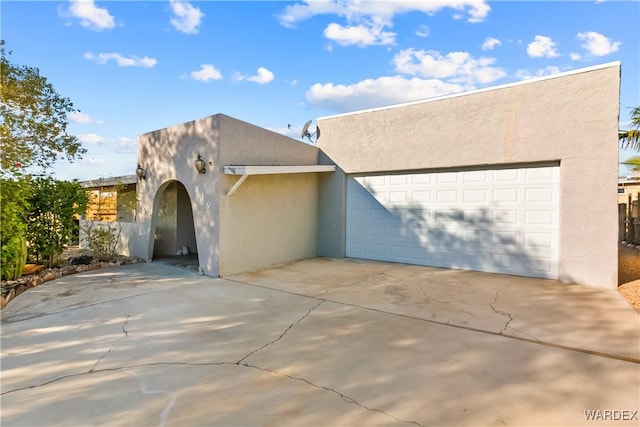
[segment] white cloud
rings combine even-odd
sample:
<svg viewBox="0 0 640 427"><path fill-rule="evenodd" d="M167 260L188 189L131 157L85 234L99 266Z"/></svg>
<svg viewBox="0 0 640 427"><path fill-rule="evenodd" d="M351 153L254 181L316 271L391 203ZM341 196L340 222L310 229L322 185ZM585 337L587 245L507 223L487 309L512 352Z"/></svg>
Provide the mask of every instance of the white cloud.
<svg viewBox="0 0 640 427"><path fill-rule="evenodd" d="M68 120L69 120L74 123L80 124L103 123L101 120L96 120L89 115L85 113L83 113L79 111L73 111L67 115Z"/></svg>
<svg viewBox="0 0 640 427"><path fill-rule="evenodd" d="M527 52L530 57L545 57L549 58L558 57L559 55L556 50L556 45L551 38L546 36L536 35L533 42L530 43L527 47Z"/></svg>
<svg viewBox="0 0 640 427"><path fill-rule="evenodd" d="M201 23L202 19L205 15L200 9L193 6L188 2L177 0L170 0L171 9L174 15L171 17L170 22L178 31L188 34L194 34L198 33L198 28Z"/></svg>
<svg viewBox="0 0 640 427"><path fill-rule="evenodd" d="M93 133L88 133L86 134L80 134L76 135L80 143L94 146L98 146L111 152L122 153L135 153L137 149L137 140L129 137L117 137L113 138L111 137L107 138Z"/></svg>
<svg viewBox="0 0 640 427"><path fill-rule="evenodd" d="M543 68L533 71L522 69L517 70L515 74L518 78L522 80L549 75L556 74L570 69L570 67L547 66Z"/></svg>
<svg viewBox="0 0 640 427"><path fill-rule="evenodd" d="M583 57L578 53L570 53L570 55L569 55L572 60L577 61L581 59Z"/></svg>
<svg viewBox="0 0 640 427"><path fill-rule="evenodd" d="M97 144L105 141L105 138L96 134L90 133L86 134L80 134L76 135L77 138L80 143L85 144Z"/></svg>
<svg viewBox="0 0 640 427"><path fill-rule="evenodd" d="M491 50L498 46L502 44L500 40L496 38L491 37L487 37L483 43L482 46L482 50Z"/></svg>
<svg viewBox="0 0 640 427"><path fill-rule="evenodd" d="M428 26L426 25L420 25L416 31L415 33L417 37L425 38L429 36L430 34L430 30Z"/></svg>
<svg viewBox="0 0 640 427"><path fill-rule="evenodd" d="M246 76L237 72L234 76L234 80L241 81L245 80L253 82L260 84L265 84L273 81L274 77L274 73L264 67L259 67L257 70L257 74L252 76Z"/></svg>
<svg viewBox="0 0 640 427"><path fill-rule="evenodd" d="M83 27L98 31L109 29L113 29L115 25L114 17L109 12L106 8L101 8L96 6L93 0L71 0L69 10L71 16L80 19L80 23Z"/></svg>
<svg viewBox="0 0 640 427"><path fill-rule="evenodd" d="M469 52L451 52L443 56L437 51L416 50L411 48L398 52L393 59L396 71L405 74L415 75L428 78L447 78L453 83L464 83L468 85L473 85L477 83L484 84L491 83L507 75L502 69L491 66L495 62L495 58L473 58Z"/></svg>
<svg viewBox="0 0 640 427"><path fill-rule="evenodd" d="M124 137L116 137L110 144L115 152L120 153L137 153L137 140L129 137Z"/></svg>
<svg viewBox="0 0 640 427"><path fill-rule="evenodd" d="M222 74L213 65L209 64L202 64L200 70L190 72L191 77L196 80L203 81L218 80L222 78Z"/></svg>
<svg viewBox="0 0 640 427"><path fill-rule="evenodd" d="M259 67L256 75L248 77L247 80L258 83L259 84L265 84L271 82L274 78L274 73L269 70L263 67Z"/></svg>
<svg viewBox="0 0 640 427"><path fill-rule="evenodd" d="M584 42L581 46L592 55L597 56L604 56L617 51L622 42L614 42L607 37L597 32L590 31L588 32L581 32L577 34L577 39Z"/></svg>
<svg viewBox="0 0 640 427"><path fill-rule="evenodd" d="M367 79L351 85L345 85L329 83L315 83L306 93L306 100L310 106L343 112L377 107L439 96L463 91L465 89L462 85L448 83L435 79L406 78L402 76L393 76L391 77L382 77L375 79Z"/></svg>
<svg viewBox="0 0 640 427"><path fill-rule="evenodd" d="M395 15L412 12L422 12L430 16L445 8L451 8L455 10L468 12L468 22L479 22L484 20L491 9L484 0L451 0L429 1L399 0L379 2L375 1L351 1L335 0L323 1L305 0L304 2L286 6L279 18L281 24L288 27L293 27L297 23L317 15L326 14L331 14L344 17L350 22L360 22L364 19L373 22L382 20L389 22Z"/></svg>
<svg viewBox="0 0 640 427"><path fill-rule="evenodd" d="M343 46L352 45L362 46L371 45L388 45L394 43L396 34L392 32L387 32L383 30L383 25L367 26L362 24L350 26L345 26L335 23L330 23L324 31L324 36L328 39L333 41Z"/></svg>
<svg viewBox="0 0 640 427"><path fill-rule="evenodd" d="M385 30L393 26L393 19L396 15L414 12L421 12L428 15L432 15L445 8L450 8L468 13L468 22L482 22L492 8L483 0L449 0L429 1L399 0L379 2L375 1L359 1L327 0L323 1L305 0L303 2L286 6L279 18L280 23L287 27L294 27L297 23L318 15L326 14L341 17L346 20L346 25L335 23L330 24L324 31L325 37L341 45L355 45L359 46L376 45L388 45L394 43L396 34ZM416 34L422 37L428 35L428 31L421 30Z"/></svg>
<svg viewBox="0 0 640 427"><path fill-rule="evenodd" d="M150 68L156 65L157 61L156 59L145 56L141 58L134 55L126 57L117 52L107 53L100 53L96 55L90 52L84 54L84 59L95 61L100 64L105 64L111 60L115 61L118 66L125 67L141 67Z"/></svg>

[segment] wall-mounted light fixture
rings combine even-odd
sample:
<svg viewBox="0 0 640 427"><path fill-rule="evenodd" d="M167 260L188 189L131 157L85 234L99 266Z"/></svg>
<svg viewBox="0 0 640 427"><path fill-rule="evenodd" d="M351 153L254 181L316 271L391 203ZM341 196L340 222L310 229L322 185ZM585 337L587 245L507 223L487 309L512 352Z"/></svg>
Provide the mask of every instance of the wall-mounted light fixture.
<svg viewBox="0 0 640 427"><path fill-rule="evenodd" d="M136 170L136 174L139 179L145 180L146 178L146 171L144 168L143 169L139 163L138 164Z"/></svg>
<svg viewBox="0 0 640 427"><path fill-rule="evenodd" d="M197 158L194 163L195 167L199 174L205 174L206 172L206 164L204 160L202 160L201 156L198 152L197 157Z"/></svg>

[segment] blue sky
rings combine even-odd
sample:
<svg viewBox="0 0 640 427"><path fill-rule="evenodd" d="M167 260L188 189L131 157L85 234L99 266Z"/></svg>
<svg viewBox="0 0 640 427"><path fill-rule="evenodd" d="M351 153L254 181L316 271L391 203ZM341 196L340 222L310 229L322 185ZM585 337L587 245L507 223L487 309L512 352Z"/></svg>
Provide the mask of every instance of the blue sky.
<svg viewBox="0 0 640 427"><path fill-rule="evenodd" d="M620 126L627 126L630 108L640 105L640 1L506 1L488 2L476 0L368 1L85 1L2 1L1 5L1 35L14 63L38 67L61 95L69 97L81 113L70 116L70 132L78 136L89 153L75 163L60 162L54 167L57 178L82 180L132 174L136 165L136 138L139 134L217 113L222 113L297 138L305 121L327 115L399 103L502 84L614 61L622 62ZM620 153L623 159L634 153Z"/></svg>

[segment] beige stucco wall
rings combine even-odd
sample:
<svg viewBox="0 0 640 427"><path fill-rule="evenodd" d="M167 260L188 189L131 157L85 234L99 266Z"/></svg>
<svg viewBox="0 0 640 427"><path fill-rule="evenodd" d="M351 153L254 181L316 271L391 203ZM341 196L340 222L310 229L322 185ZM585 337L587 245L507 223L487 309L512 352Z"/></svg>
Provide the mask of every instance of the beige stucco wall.
<svg viewBox="0 0 640 427"><path fill-rule="evenodd" d="M249 177L238 190L228 197L224 195L220 205L221 224L220 237L220 276L226 276L245 271L249 271L306 258L314 257L316 253L317 192L318 178L316 174L294 174L290 175L269 175ZM228 178L222 181L228 189L233 184L234 178Z"/></svg>
<svg viewBox="0 0 640 427"><path fill-rule="evenodd" d="M315 173L249 176L241 186L230 196L225 195L240 177L222 175L220 181L220 235L219 239L220 255L220 275L225 276L244 271L250 271L278 264L315 256L318 191L318 178ZM219 159L221 165L317 165L319 150L315 147L227 116L220 116L220 144Z"/></svg>
<svg viewBox="0 0 640 427"><path fill-rule="evenodd" d="M162 191L173 181L178 181L183 184L188 194L192 209L199 263L205 274L213 276L219 276L218 266L219 200L218 194L219 170L218 158L219 138L219 115L216 115L140 135L138 139L138 160L147 173L146 179L138 182L138 205L137 218L150 232L146 242L144 254L137 255L149 259L153 251L153 240L157 217L154 212L158 212ZM207 163L207 174L198 174L194 166L194 162L199 152Z"/></svg>
<svg viewBox="0 0 640 427"><path fill-rule="evenodd" d="M147 178L138 183L138 220L149 232L144 251L139 256L149 259L153 253L154 235L167 226L158 214L163 204L162 192L169 187L169 201L183 196L174 195L170 188L177 182L184 184L189 200L176 201L173 205L180 206L190 202L192 211L198 257L203 273L213 276L232 274L308 257L315 256L318 189L317 177L313 174L279 175L263 177L250 177L231 197L225 194L240 177L223 175L223 165L317 165L318 149L282 135L221 114L217 114L190 122L144 134L138 138L138 161L147 171ZM178 235L188 236L192 230L185 209L179 209L169 218ZM199 152L207 164L206 175L198 174L193 164ZM185 243L177 241L168 245L180 246ZM161 241L163 253L169 251Z"/></svg>
<svg viewBox="0 0 640 427"><path fill-rule="evenodd" d="M323 134L317 143L327 156L348 174L384 171L424 170L489 165L511 164L524 165L537 162L560 161L561 174L560 239L560 280L610 288L617 286L617 201L614 189L617 181L618 161L617 139L619 106L620 64L614 63L547 78L406 105L318 119ZM328 218L321 219L326 225L319 233L331 233L331 225L337 234L344 233L344 209L338 209ZM321 200L343 201L344 185L343 181L323 190Z"/></svg>

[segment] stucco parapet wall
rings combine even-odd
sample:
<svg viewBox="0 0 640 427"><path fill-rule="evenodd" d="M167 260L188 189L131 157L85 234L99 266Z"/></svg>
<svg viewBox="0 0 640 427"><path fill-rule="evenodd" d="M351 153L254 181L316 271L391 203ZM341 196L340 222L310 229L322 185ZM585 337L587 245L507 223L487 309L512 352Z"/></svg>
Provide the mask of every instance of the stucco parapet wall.
<svg viewBox="0 0 640 427"><path fill-rule="evenodd" d="M318 122L323 132L317 146L347 173L360 173L522 163L598 157L607 152L605 161L617 158L617 146L620 64L616 62L504 85L413 102L319 118ZM587 148L584 140L590 140Z"/></svg>
<svg viewBox="0 0 640 427"><path fill-rule="evenodd" d="M218 115L220 136L219 165L270 165L289 166L317 164L319 148L273 131L222 114Z"/></svg>

